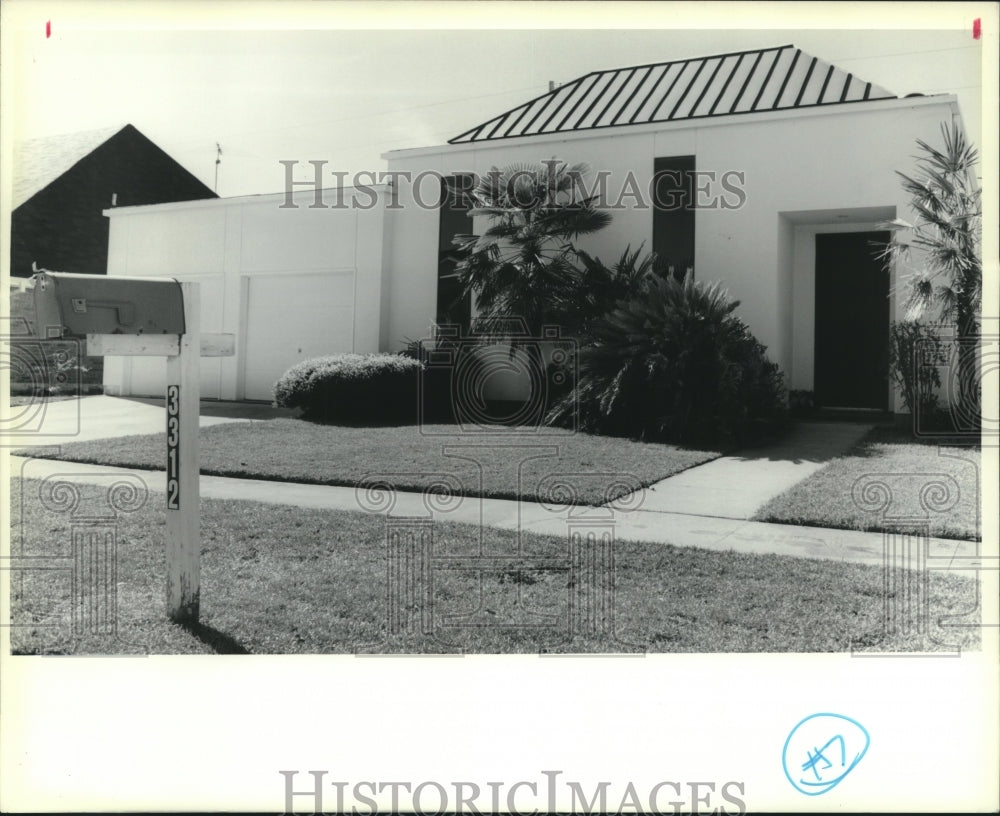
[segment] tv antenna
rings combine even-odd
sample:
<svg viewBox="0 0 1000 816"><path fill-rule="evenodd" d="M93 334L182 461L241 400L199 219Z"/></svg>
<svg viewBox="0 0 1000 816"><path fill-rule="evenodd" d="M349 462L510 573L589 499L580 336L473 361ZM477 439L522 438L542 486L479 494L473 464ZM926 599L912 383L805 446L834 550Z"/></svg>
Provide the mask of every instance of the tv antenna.
<svg viewBox="0 0 1000 816"><path fill-rule="evenodd" d="M222 149L219 143L216 143L217 155L215 163L215 191L217 194L218 188L218 180L219 166L221 163Z"/></svg>

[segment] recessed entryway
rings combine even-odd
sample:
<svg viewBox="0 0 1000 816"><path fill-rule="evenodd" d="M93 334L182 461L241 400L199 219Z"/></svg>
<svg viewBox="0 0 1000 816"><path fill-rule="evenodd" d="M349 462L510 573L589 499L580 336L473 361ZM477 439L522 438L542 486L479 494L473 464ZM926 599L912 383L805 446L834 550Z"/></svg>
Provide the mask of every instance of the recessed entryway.
<svg viewBox="0 0 1000 816"><path fill-rule="evenodd" d="M889 397L888 380L888 339L890 315L889 290L889 275L880 254L889 240L889 232L818 233L815 237L815 331L814 390L817 403L824 407L887 410Z"/></svg>

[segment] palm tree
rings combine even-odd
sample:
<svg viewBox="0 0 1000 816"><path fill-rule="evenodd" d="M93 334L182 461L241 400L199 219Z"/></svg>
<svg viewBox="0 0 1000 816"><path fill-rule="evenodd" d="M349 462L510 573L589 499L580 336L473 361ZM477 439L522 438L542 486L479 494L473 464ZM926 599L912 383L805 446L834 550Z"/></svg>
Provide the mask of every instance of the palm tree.
<svg viewBox="0 0 1000 816"><path fill-rule="evenodd" d="M974 171L979 156L956 123L941 126L945 149L939 150L918 139L922 155L917 158L918 177L914 177L898 172L904 190L910 195L910 206L917 217L914 225L898 220L896 224L912 231L910 246L894 237L885 251L886 258L899 261L910 271L907 317L917 320L936 308L938 319L954 320L959 347L958 372L962 396L971 400L964 407L978 415L976 356L982 295L981 232L981 189ZM917 266L913 265L910 254L911 246L921 251Z"/></svg>
<svg viewBox="0 0 1000 816"><path fill-rule="evenodd" d="M477 329L481 335L517 342L517 331L511 327L520 319L531 337L538 337L543 325L554 324L572 310L579 287L578 254L571 242L580 236L596 232L610 223L611 215L594 207L595 196L583 197L580 185L589 170L585 164L570 165L554 159L538 164L512 164L501 169L494 167L479 180L472 193L475 203L470 215L487 217L491 222L482 235L459 235L453 240L458 250L457 274L465 293L474 293L478 312Z"/></svg>

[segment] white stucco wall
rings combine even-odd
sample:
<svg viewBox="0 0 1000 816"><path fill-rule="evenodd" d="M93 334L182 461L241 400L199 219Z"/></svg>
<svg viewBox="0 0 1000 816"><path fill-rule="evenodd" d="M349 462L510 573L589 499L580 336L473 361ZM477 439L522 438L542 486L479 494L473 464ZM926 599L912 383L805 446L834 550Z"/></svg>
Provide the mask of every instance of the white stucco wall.
<svg viewBox="0 0 1000 816"><path fill-rule="evenodd" d="M895 171L911 172L918 137L934 144L940 140L940 127L958 113L955 97L942 95L653 125L648 125L386 153L390 171L485 174L492 166L520 162L536 163L555 157L570 163L585 162L594 170L610 171L609 196L616 197L630 169L645 190L653 178L655 158L694 154L697 171L743 172L746 200L738 209L699 209L696 215L696 274L700 280L723 280L741 305L738 312L784 370L791 388L812 389L812 327L814 263L807 246L818 232L871 230L883 219L912 218ZM399 211L394 213L386 277L390 287L384 347L398 349L403 337L425 337L435 312L438 236L438 213L417 206L407 185L400 185ZM615 211L613 224L599 233L580 240L578 245L610 262L629 244L652 250L653 210L629 206Z"/></svg>
<svg viewBox="0 0 1000 816"><path fill-rule="evenodd" d="M205 395L237 400L250 395L246 362L248 298L258 310L264 293L274 301L274 322L254 331L254 342L274 343L276 357L324 353L321 335L296 337L296 287L318 293L313 276L328 276L332 284L311 300L342 299L339 315L354 321L350 330L339 322L338 351L395 351L430 335L436 310L440 176L464 172L481 174L513 162L537 163L554 157L571 163L584 162L609 175L603 205L614 203L630 173L647 194L657 157L694 155L698 172L741 173L744 199L738 208L702 207L696 213L696 276L702 280L722 280L741 305L738 312L786 373L789 388L813 388L815 234L822 232L867 231L896 216L912 220L895 171L911 172L917 138L937 143L941 124L958 115L954 96L940 96L853 104L399 151L386 154L389 172L409 174L391 192L380 186L377 206L337 208L333 191L320 195L327 207L315 208L316 192L309 186L297 187L289 209L285 194L106 210L111 221L108 274L169 276L202 282L203 331L232 332L237 338L237 357L202 361L202 384ZM654 210L627 197L608 228L577 243L611 264L628 245L651 251ZM105 379L109 392L145 393L162 378L160 361L108 358ZM740 199L716 181L711 190L731 205ZM422 206L412 182L423 174ZM894 315L903 307L893 299L888 306ZM287 292L274 282L288 277Z"/></svg>
<svg viewBox="0 0 1000 816"><path fill-rule="evenodd" d="M224 332L236 335L236 357L202 359L202 396L225 399L268 398L246 380L248 298L256 278L266 282L257 288L273 299L273 321L258 321L267 333L256 342L288 350L284 357L295 363L296 349L302 348L301 357L337 351L373 352L379 349L383 239L382 208L313 208L315 194L309 189L296 191L288 208L286 195L256 196L107 210L110 224L108 275L165 276L202 283L202 332ZM323 349L322 338L297 337L303 317L294 306L297 285L305 292L319 275L349 283L332 288L353 310L353 329L337 348ZM107 358L104 384L109 393L157 395L162 392L164 362L154 358ZM300 299L302 309L313 307L306 292ZM323 201L336 202L332 193Z"/></svg>

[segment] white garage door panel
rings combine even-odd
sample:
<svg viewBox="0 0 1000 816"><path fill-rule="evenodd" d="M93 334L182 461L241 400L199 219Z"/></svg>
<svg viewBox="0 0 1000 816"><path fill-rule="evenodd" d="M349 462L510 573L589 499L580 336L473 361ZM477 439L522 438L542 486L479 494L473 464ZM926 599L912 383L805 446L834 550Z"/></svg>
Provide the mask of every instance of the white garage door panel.
<svg viewBox="0 0 1000 816"><path fill-rule="evenodd" d="M273 385L289 367L308 358L352 351L354 331L354 271L331 272L319 274L286 274L249 277L244 357L245 399L270 401L273 397Z"/></svg>

